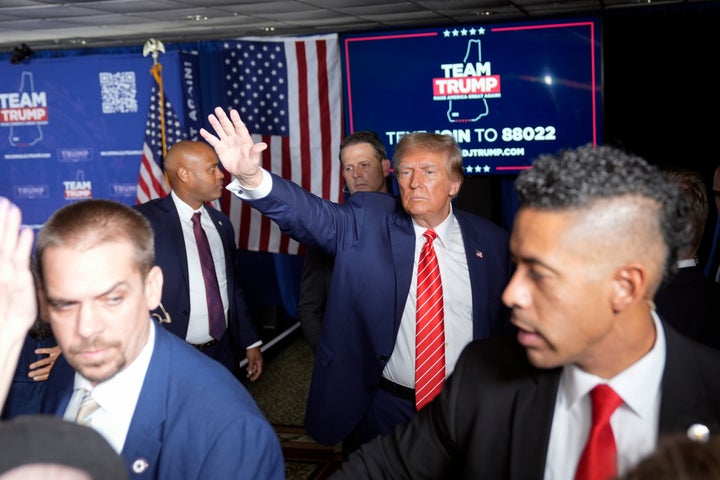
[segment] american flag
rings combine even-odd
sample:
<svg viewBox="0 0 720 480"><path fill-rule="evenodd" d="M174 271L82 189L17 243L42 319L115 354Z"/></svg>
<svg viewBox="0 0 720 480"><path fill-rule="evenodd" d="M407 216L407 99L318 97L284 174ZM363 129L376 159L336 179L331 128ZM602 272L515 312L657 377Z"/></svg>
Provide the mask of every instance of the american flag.
<svg viewBox="0 0 720 480"><path fill-rule="evenodd" d="M337 34L291 38L273 38L269 37L241 39L224 43L224 88L229 107L236 109L256 140L266 142L269 147L263 154L263 166L270 171L292 181L321 197L337 202L341 199L342 185L338 154L342 131L341 104L341 74L339 44ZM231 219L238 234L238 247L242 250L295 254L303 252L300 245L282 233L276 224L232 195L223 198L223 208Z"/></svg>
<svg viewBox="0 0 720 480"><path fill-rule="evenodd" d="M145 132L142 157L139 171L136 195L136 203L140 204L156 198L162 198L169 194L170 190L163 168L164 150L178 141L185 139L187 135L182 126L170 103L164 95L162 84L161 64L157 63L151 69L154 80L152 87ZM163 145L163 135L161 125L161 113L164 113L165 140ZM165 111L161 112L160 106L162 97Z"/></svg>

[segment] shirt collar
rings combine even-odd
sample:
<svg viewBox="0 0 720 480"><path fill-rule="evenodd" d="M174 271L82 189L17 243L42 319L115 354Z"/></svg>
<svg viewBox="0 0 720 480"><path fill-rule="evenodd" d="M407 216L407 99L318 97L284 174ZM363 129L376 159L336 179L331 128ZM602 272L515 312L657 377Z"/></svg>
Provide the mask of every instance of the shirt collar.
<svg viewBox="0 0 720 480"><path fill-rule="evenodd" d="M680 268L694 267L698 264L696 258L691 258L689 259L683 259L678 261L677 263L677 267Z"/></svg>
<svg viewBox="0 0 720 480"><path fill-rule="evenodd" d="M566 398L566 405L571 406L585 396L598 384L606 383L612 387L629 407L639 415L643 416L651 414L654 396L647 393L659 391L666 358L666 341L663 327L655 310L651 310L652 317L656 333L656 339L653 348L645 355L632 365L612 378L606 380L582 370L574 364L564 366L562 376L562 393Z"/></svg>
<svg viewBox="0 0 720 480"><path fill-rule="evenodd" d="M455 223L455 219L451 205L450 213L442 223L433 228L437 235L436 241L439 240L441 245L446 246ZM423 234L428 228L420 225L412 218L412 221L416 238L421 244L425 241Z"/></svg>
<svg viewBox="0 0 720 480"><path fill-rule="evenodd" d="M199 211L206 215L205 209L203 204L197 211L193 209L185 202L172 190L170 194L178 212L180 219L181 219L187 222L192 222L192 218L193 214Z"/></svg>

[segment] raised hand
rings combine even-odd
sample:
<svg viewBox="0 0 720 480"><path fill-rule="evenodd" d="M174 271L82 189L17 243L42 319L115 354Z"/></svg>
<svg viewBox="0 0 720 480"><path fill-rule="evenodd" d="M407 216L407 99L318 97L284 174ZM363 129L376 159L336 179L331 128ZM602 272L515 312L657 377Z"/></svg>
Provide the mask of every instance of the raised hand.
<svg viewBox="0 0 720 480"><path fill-rule="evenodd" d="M268 147L265 142L254 143L250 133L235 109L231 110L229 117L221 107L216 107L213 114L208 115L208 120L217 135L214 135L203 128L200 131L201 136L214 148L224 169L238 179L243 186L252 188L260 184L263 176L261 166L261 153Z"/></svg>
<svg viewBox="0 0 720 480"><path fill-rule="evenodd" d="M31 229L21 226L21 213L18 207L5 198L0 198L0 330L3 336L8 335L14 338L24 338L28 330L36 318L36 295L33 277L30 267L30 261L33 238Z"/></svg>
<svg viewBox="0 0 720 480"><path fill-rule="evenodd" d="M36 294L33 276L30 267L30 258L33 240L32 230L21 225L21 211L6 198L0 198L0 407L4 402L16 367L19 354L29 329L36 317L37 307Z"/></svg>

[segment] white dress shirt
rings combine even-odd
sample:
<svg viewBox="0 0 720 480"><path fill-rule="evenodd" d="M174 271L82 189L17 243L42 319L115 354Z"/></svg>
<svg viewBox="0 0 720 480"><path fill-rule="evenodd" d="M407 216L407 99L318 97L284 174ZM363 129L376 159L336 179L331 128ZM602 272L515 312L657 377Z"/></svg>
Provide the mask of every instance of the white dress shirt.
<svg viewBox="0 0 720 480"><path fill-rule="evenodd" d="M132 419L154 348L155 334L155 323L148 319L151 324L147 341L136 359L111 378L93 387L89 381L76 372L74 383L74 394L64 414L64 419L74 422L82 395L82 389L90 391L94 399L101 407L91 415L92 428L99 432L108 442L116 452L121 453Z"/></svg>
<svg viewBox="0 0 720 480"><path fill-rule="evenodd" d="M473 331L472 310L472 297L468 267L460 226L451 211L448 217L434 229L438 236L433 242L440 269L443 291L443 312L445 336L445 349L446 377L452 372L462 349L472 340ZM423 233L428 229L419 225L413 219L413 223L416 239L412 279L393 352L383 372L384 377L398 384L415 389L415 345L416 323L417 274L420 253L426 240Z"/></svg>
<svg viewBox="0 0 720 480"><path fill-rule="evenodd" d="M592 406L589 393L597 384L608 383L623 400L610 419L618 454L618 475L624 474L640 460L654 450L657 442L661 396L661 380L665 365L666 347L664 332L657 315L653 309L652 316L656 332L656 340L652 350L631 366L611 379L607 380L585 372L573 365L564 367L557 394L544 478L546 480L565 480L573 478L590 431Z"/></svg>
<svg viewBox="0 0 720 480"><path fill-rule="evenodd" d="M201 206L199 210L194 210L184 202L172 190L171 195L178 212L182 228L188 266L188 276L191 307L186 341L193 344L200 344L205 343L213 339L209 332L207 300L197 245L193 229L192 217L196 211L201 211L201 225L207 236L210 247L224 309L225 319L227 325L228 307L227 277L226 273L224 248L218 231L205 207Z"/></svg>

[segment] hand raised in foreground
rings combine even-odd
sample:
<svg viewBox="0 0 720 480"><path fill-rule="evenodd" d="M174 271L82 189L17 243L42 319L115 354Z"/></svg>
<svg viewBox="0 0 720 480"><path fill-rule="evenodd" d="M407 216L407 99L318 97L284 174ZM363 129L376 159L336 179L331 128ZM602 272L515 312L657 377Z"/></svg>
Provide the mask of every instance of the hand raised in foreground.
<svg viewBox="0 0 720 480"><path fill-rule="evenodd" d="M35 285L30 266L30 262L33 239L33 231L21 225L21 213L18 207L5 198L0 198L0 336L15 339L24 339L27 332L35 320L37 311Z"/></svg>
<svg viewBox="0 0 720 480"><path fill-rule="evenodd" d="M263 142L255 143L245 124L241 120L238 112L233 109L228 116L221 107L216 107L213 114L208 115L208 120L217 135L214 135L202 127L200 131L201 136L215 149L218 158L224 169L233 175L244 187L253 188L260 184L263 177L261 166L261 153L267 148L267 144Z"/></svg>
<svg viewBox="0 0 720 480"><path fill-rule="evenodd" d="M29 329L36 318L37 308L36 294L33 276L30 267L30 258L33 240L33 231L21 225L21 211L6 198L0 198L0 406L3 405L17 364L19 354Z"/></svg>

